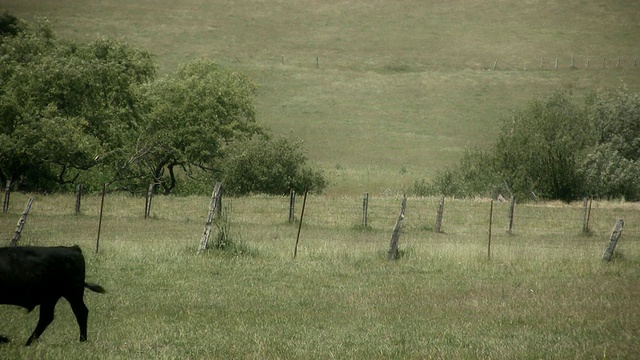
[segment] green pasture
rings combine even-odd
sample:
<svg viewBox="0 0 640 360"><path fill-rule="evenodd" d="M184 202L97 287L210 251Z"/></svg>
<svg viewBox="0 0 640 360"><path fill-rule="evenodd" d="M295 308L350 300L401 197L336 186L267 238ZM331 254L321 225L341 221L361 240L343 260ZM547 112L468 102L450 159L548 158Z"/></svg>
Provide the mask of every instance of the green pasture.
<svg viewBox="0 0 640 360"><path fill-rule="evenodd" d="M3 0L0 8L27 19L42 15L55 22L59 36L87 42L101 36L119 37L155 54L160 73L172 72L178 65L205 56L249 74L260 86L255 103L258 121L276 133L303 138L309 156L329 176L328 194L336 195L365 193L392 195L402 194L416 179L429 178L445 166L455 164L465 148L489 147L496 136L499 119L509 115L512 109L524 107L528 101L564 86L573 86L578 96L601 87L616 87L623 83L635 92L640 89L640 65L633 65L640 53L640 15L637 2L557 1L360 1L175 1Z"/></svg>
<svg viewBox="0 0 640 360"><path fill-rule="evenodd" d="M37 311L29 313L17 307L1 306L0 332L14 340L0 347L1 359L214 359L440 358L444 359L635 358L640 348L640 313L636 304L640 294L640 211L635 203L592 202L588 234L581 234L583 204L548 203L516 205L513 235L506 234L509 204L496 202L493 209L491 259L487 259L490 201L445 199L443 233L433 232L438 198L409 198L400 241L400 259L387 262L386 253L402 200L396 196L370 196L368 228L362 226L362 197L308 196L296 259L292 255L299 224L288 224L289 198L261 196L223 199L224 208L229 209L230 235L240 252L209 250L200 256L196 253L210 201L205 197L154 197L150 219L143 219L144 199L120 194L106 194L99 251L95 254L100 196L88 195L83 198L81 215L74 215L74 196L13 193L9 212L0 214L0 238L9 241L29 196L35 199L19 242L32 245L80 244L87 260L87 280L103 285L109 291L103 295L87 292L85 299L90 310L88 343L77 343L78 331L69 306L63 299L56 308L56 319L37 343L27 349L23 344L37 323ZM627 221L612 262L602 262L601 255L617 218ZM296 214L300 215L301 202L299 197Z"/></svg>

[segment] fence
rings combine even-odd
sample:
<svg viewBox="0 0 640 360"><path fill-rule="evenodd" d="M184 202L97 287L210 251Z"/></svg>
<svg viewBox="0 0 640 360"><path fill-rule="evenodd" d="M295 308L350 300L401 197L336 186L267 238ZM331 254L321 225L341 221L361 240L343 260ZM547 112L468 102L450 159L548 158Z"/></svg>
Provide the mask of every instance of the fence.
<svg viewBox="0 0 640 360"><path fill-rule="evenodd" d="M588 217L588 234L583 234L585 223L585 205L583 201L568 204L559 202L517 203L513 207L510 202L493 202L491 233L497 246L503 241L514 243L534 243L544 246L569 248L585 242L597 243L604 249L617 219L625 219L620 243L638 242L640 238L640 203L611 202L592 200ZM330 237L332 246L336 244L348 248L351 241L362 243L369 242L382 251L386 251L394 226L397 222L402 199L397 197L379 197L366 194L366 207L362 196L344 197L319 196L310 194L300 240L301 244L322 241ZM406 202L399 244L401 249L408 244L432 243L487 244L489 235L491 199L461 199L430 197L409 197ZM144 220L146 199L119 194L108 194L106 200L105 220L107 224L118 219L126 219L123 224L148 228L155 222L181 223L191 231L202 234L202 227L206 222L208 199L201 197L176 198L172 197L154 197L154 217ZM266 242L290 239L293 251L293 241L301 223L289 222L292 206L291 197L262 196L225 199L234 204L230 220L246 229L261 229L250 239ZM76 197L70 195L50 195L41 201L47 203L40 205L37 195L32 213L46 212L58 215L67 213L73 216L61 220L73 225L74 221L94 222L97 230L101 203L100 196L91 195L84 198L82 215L77 216L75 210ZM0 217L0 233L11 235L28 195L15 192L9 212ZM198 235L188 240L197 249ZM39 237L46 238L51 230L47 230ZM63 203L68 203L68 210L61 209ZM29 223L24 230L29 233ZM435 230L438 221L439 232Z"/></svg>
<svg viewBox="0 0 640 360"><path fill-rule="evenodd" d="M478 61L468 60L433 59L425 57L424 61L415 61L411 64L386 64L380 70L392 72L402 72L446 68L468 68L482 70L546 70L581 69L591 70L606 69L639 69L638 55L595 55L545 56L526 58L522 58L506 56L497 56L492 59L476 60ZM281 56L278 62L275 58L264 60L275 64L304 67L313 67L317 69L326 68L332 68L345 66L342 59L311 57L301 57Z"/></svg>

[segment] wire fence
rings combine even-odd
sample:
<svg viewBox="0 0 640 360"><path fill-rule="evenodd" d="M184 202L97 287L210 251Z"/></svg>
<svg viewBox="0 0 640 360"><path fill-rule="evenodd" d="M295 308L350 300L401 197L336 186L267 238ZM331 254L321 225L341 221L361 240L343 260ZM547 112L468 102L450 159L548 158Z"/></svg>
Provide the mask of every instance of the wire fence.
<svg viewBox="0 0 640 360"><path fill-rule="evenodd" d="M494 239L510 239L514 241L551 247L569 247L588 238L604 246L618 219L625 219L621 240L640 245L640 203L591 200L587 203L580 201L572 203L546 202L515 203L494 201L490 199L462 199L427 197L411 197L407 199L402 237L410 241L451 241L484 243L492 232ZM371 235L366 238L384 241L389 237L399 215L402 198L366 195L337 197L310 195L306 207L302 235L303 240L312 229L317 240L327 237L343 243L358 238L363 231ZM188 224L193 233L201 233L210 202L204 197L154 197L153 209L149 209L151 204L143 198L114 194L107 194L105 216L107 223L122 218L129 224L166 220L170 222ZM285 196L251 196L221 199L223 204L233 204L232 222L247 229L265 229L265 238L286 238L299 224L300 204ZM76 214L77 203L72 195L57 195L55 199L45 199L35 207L37 212L56 214ZM81 219L85 221L97 220L102 206L100 196L90 195L82 201ZM22 212L20 203L29 195L20 194L8 215L3 213L3 233L12 233L13 225ZM438 210L442 208L440 229L436 229ZM63 221L71 223L75 221L72 217Z"/></svg>

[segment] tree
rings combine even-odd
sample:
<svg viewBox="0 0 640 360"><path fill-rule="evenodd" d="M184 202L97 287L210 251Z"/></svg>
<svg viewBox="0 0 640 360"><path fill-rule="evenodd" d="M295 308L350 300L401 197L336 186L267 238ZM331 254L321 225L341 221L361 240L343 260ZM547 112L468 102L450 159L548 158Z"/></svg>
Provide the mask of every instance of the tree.
<svg viewBox="0 0 640 360"><path fill-rule="evenodd" d="M51 190L64 184L74 182L82 171L104 164L114 168L124 166L130 145L133 141L141 114L138 104L137 86L155 77L155 67L149 54L120 41L103 38L83 45L57 39L49 22L42 19L31 25L20 21L15 35L2 37L0 49L0 180L14 179L23 189L38 190Z"/></svg>
<svg viewBox="0 0 640 360"><path fill-rule="evenodd" d="M217 174L220 169L215 166L223 155L223 150L228 144L245 140L263 131L255 121L255 111L252 102L256 87L248 77L239 72L225 69L209 59L201 59L183 66L176 72L149 84L145 89L145 94L150 107L140 139L141 147L147 149L145 154L138 163L138 171L150 175L154 181L163 187L165 193L171 192L176 183L175 167L181 168L189 173L192 167L198 168L208 174Z"/></svg>
<svg viewBox="0 0 640 360"><path fill-rule="evenodd" d="M223 180L225 184L225 191L237 195L243 195L255 193L262 193L276 195L288 194L291 189L301 193L306 190L321 193L326 186L326 180L321 173L311 168L307 163L307 158L302 149L302 140L291 141L287 137L282 137L272 140L267 137L257 137L249 141L235 144L229 151L229 155L224 162Z"/></svg>
<svg viewBox="0 0 640 360"><path fill-rule="evenodd" d="M616 90L600 90L587 95L583 105L574 102L570 89L559 90L540 100L533 100L524 110L516 111L512 117L503 120L500 134L496 145L485 153L477 153L465 156L457 167L445 171L436 178L431 188L419 183L415 187L429 191L433 188L438 192L460 196L485 195L491 187L502 181L506 182L518 197L526 199L532 191L542 198L570 201L588 195L610 198L622 196L629 200L640 199L640 138L640 94L629 92L624 86Z"/></svg>
<svg viewBox="0 0 640 360"><path fill-rule="evenodd" d="M580 173L585 179L588 192L592 195L608 198L622 196L630 200L640 199L640 184L638 180L640 176L640 94L630 92L624 85L615 90L602 90L595 92L588 96L585 103L589 119L593 127L597 144L590 149L583 159L580 169Z"/></svg>
<svg viewBox="0 0 640 360"><path fill-rule="evenodd" d="M583 109L572 101L571 92L568 88L553 93L541 100L533 100L525 110L515 112L513 116L503 121L498 141L494 149L496 164L504 180L519 197L527 197L533 190L539 197L569 201L578 197L583 193L583 179L577 174L581 157L587 147L593 144L591 127Z"/></svg>

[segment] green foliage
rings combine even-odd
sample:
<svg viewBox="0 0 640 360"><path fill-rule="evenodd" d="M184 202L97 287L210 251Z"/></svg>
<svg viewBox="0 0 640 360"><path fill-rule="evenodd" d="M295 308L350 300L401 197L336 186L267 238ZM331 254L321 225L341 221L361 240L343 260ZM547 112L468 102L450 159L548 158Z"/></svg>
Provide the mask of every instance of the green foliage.
<svg viewBox="0 0 640 360"><path fill-rule="evenodd" d="M146 124L139 142L143 144L143 153L138 162L140 172L148 174L169 193L175 186L176 180L174 168L179 167L189 172L192 166L211 174L217 173L216 163L222 155L222 151L227 143L247 139L263 130L255 122L255 112L252 102L256 87L254 83L242 73L225 69L209 59L201 59L183 66L175 73L170 74L148 85L144 90L151 109L145 120Z"/></svg>
<svg viewBox="0 0 640 360"><path fill-rule="evenodd" d="M76 180L81 172L103 163L115 167L122 163L134 135L139 117L136 86L153 77L155 70L149 54L136 49L121 41L101 39L85 44L76 44L56 39L50 23L45 20L40 20L34 24L20 23L20 31L14 36L4 38L0 45L0 145L0 180L14 179L22 189L47 190Z"/></svg>
<svg viewBox="0 0 640 360"><path fill-rule="evenodd" d="M277 195L286 195L292 189L299 193L307 189L314 192L321 193L326 186L327 182L323 175L318 171L311 168L307 163L307 157L302 149L302 140L292 141L285 137L280 137L273 140L266 137L258 137L246 142L236 144L230 149L228 158L224 162L223 182L225 183L225 190L231 194L242 195L254 193L261 193Z"/></svg>
<svg viewBox="0 0 640 360"><path fill-rule="evenodd" d="M587 97L584 105L580 106L573 101L571 91L567 89L554 92L542 100L534 100L524 109L503 120L500 135L494 148L487 152L466 153L458 166L439 173L429 188L422 183L415 183L428 193L440 193L451 196L494 195L504 181L520 199L527 198L532 191L542 198L570 201L586 195L592 195L610 198L622 196L630 200L640 198L640 186L637 182L640 172L640 94L628 92L624 87L615 91L604 91L596 92Z"/></svg>
<svg viewBox="0 0 640 360"><path fill-rule="evenodd" d="M427 196L443 195L453 197L470 197L478 195L489 196L493 194L500 186L501 181L497 175L495 160L492 153L486 152L478 149L474 150L466 149L464 154L458 166L445 169L438 174L431 183L423 179L414 182L413 190L416 195Z"/></svg>
<svg viewBox="0 0 640 360"><path fill-rule="evenodd" d="M18 33L19 29L19 20L14 16L5 11L0 14L0 41L2 41L2 37L7 36L14 36Z"/></svg>
<svg viewBox="0 0 640 360"><path fill-rule="evenodd" d="M583 182L577 171L581 154L592 142L592 133L583 109L573 102L569 89L554 92L542 100L534 100L523 110L515 112L513 116L503 120L500 136L494 149L496 164L504 179L513 190L517 197L524 198L532 191L544 198L557 199L568 201L583 195Z"/></svg>

